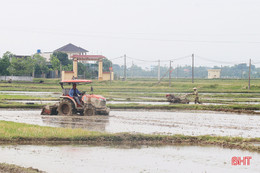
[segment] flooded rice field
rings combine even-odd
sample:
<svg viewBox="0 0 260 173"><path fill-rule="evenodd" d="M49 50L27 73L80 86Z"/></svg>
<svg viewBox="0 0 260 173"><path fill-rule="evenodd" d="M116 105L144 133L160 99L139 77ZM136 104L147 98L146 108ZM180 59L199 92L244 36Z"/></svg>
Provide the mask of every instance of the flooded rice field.
<svg viewBox="0 0 260 173"><path fill-rule="evenodd" d="M0 94L13 95L24 95L37 96L52 97L58 97L62 94L58 92L40 92L24 91L0 91Z"/></svg>
<svg viewBox="0 0 260 173"><path fill-rule="evenodd" d="M0 120L19 122L47 126L58 127L81 128L95 131L116 133L119 132L142 133L149 134L177 134L192 135L196 136L201 135L244 137L249 138L260 137L260 116L256 115L239 114L198 111L141 111L143 110L135 111L111 111L109 116L73 116L69 117L61 116L41 116L40 114L41 110L22 110L2 109L0 112Z"/></svg>
<svg viewBox="0 0 260 173"><path fill-rule="evenodd" d="M23 103L27 104L31 103L36 104L54 104L60 101L51 101L37 100L8 100L8 102L12 102Z"/></svg>
<svg viewBox="0 0 260 173"><path fill-rule="evenodd" d="M144 102L132 101L107 101L107 104L128 104L132 103L141 104L145 104L150 105L148 104L153 105L169 105L169 102L146 102L142 101Z"/></svg>
<svg viewBox="0 0 260 173"><path fill-rule="evenodd" d="M218 147L196 146L175 146L153 147L142 146L138 147L120 146L101 147L84 145L78 146L42 146L20 145L18 146L0 146L0 162L5 162L10 164L14 164L25 167L33 167L49 173L64 172L62 173L78 172L76 173L85 172L166 172L212 172L216 173L221 172L242 173L247 172L256 173L260 173L260 154L251 152L232 149L226 149ZM251 156L250 165L232 166L231 161L233 156Z"/></svg>
<svg viewBox="0 0 260 173"><path fill-rule="evenodd" d="M144 101L140 102L136 101L107 101L107 104L132 104L132 103L136 104L153 105L168 105L171 103L167 102L154 102ZM54 104L56 103L60 101L50 101L34 100L8 100L8 102L13 102L29 104ZM217 103L203 103L203 105L223 105L225 104ZM190 102L189 104L194 104L194 102ZM252 103L256 104L256 102L254 102Z"/></svg>

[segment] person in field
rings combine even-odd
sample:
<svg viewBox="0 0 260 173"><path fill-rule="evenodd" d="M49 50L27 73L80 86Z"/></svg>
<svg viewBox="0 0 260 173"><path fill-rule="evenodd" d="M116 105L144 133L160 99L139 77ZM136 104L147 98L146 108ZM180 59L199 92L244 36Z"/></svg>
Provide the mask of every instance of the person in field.
<svg viewBox="0 0 260 173"><path fill-rule="evenodd" d="M75 82L73 85L73 87L74 88L70 89L69 94L69 96L74 98L74 99L78 104L79 106L83 106L80 101L80 96L78 95L82 95L81 94L77 88L75 87L77 86Z"/></svg>

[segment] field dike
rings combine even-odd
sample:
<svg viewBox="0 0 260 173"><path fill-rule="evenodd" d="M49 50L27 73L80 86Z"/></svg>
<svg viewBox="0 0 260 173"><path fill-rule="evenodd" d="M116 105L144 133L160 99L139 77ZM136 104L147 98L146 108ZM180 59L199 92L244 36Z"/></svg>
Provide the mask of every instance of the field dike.
<svg viewBox="0 0 260 173"><path fill-rule="evenodd" d="M260 146L254 146L253 143L260 142L260 138L251 138L229 137L218 137L206 135L202 136L169 135L154 135L142 134L120 133L114 133L116 134L98 132L88 131L81 129L59 128L49 127L45 127L34 125L28 125L28 124L0 121L0 126L2 127L0 130L0 144L3 145L11 144L32 145L45 145L78 144L101 145L168 145L174 145L178 144L189 145L210 145L222 147L227 148L233 148L245 150L252 151L260 152Z"/></svg>
<svg viewBox="0 0 260 173"><path fill-rule="evenodd" d="M198 110L217 111L226 112L241 113L256 114L260 114L259 112L254 112L260 110L260 105L245 105L239 104L219 105L194 105L184 104L164 105L150 105L134 103L129 103L131 104L108 104L107 106L111 108L113 110L118 110L118 109L122 110L126 109L131 110L138 110L142 109L153 110ZM0 103L0 108L15 108L36 109L40 109L44 107L43 105L37 104L33 104L13 103Z"/></svg>
<svg viewBox="0 0 260 173"><path fill-rule="evenodd" d="M26 168L11 164L0 163L0 173L44 173L44 172L37 169L32 168L30 167L31 168Z"/></svg>

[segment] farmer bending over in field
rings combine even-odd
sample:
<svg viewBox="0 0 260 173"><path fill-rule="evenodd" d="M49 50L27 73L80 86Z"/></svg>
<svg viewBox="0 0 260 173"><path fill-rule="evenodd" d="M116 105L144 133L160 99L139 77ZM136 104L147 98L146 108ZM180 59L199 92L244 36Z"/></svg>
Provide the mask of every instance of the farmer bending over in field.
<svg viewBox="0 0 260 173"><path fill-rule="evenodd" d="M79 104L77 105L83 106L80 101L80 96L79 98L78 93L80 95L81 94L76 87L76 83L73 83L73 87L74 88L70 89L69 94L69 96L74 98L74 100Z"/></svg>

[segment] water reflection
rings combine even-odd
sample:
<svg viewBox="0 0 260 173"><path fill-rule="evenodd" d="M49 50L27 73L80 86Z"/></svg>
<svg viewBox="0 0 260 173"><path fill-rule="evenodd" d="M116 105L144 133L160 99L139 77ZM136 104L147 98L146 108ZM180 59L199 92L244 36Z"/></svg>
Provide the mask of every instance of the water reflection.
<svg viewBox="0 0 260 173"><path fill-rule="evenodd" d="M57 126L67 128L81 128L93 131L98 131L102 132L106 131L106 127L109 123L109 117L107 116L42 116L42 120L44 124L51 126Z"/></svg>

